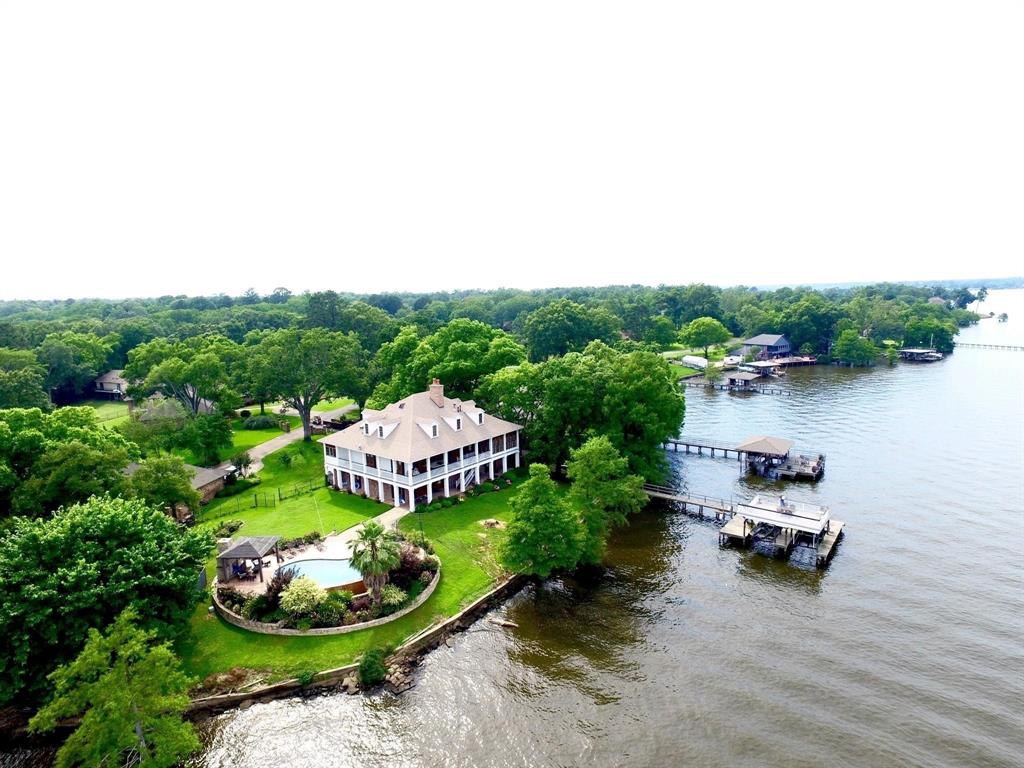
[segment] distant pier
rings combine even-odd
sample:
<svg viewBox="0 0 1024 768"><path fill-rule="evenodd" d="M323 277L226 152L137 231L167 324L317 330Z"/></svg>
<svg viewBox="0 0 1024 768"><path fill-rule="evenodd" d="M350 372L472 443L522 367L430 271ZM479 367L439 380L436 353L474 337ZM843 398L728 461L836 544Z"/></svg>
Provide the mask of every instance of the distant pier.
<svg viewBox="0 0 1024 768"><path fill-rule="evenodd" d="M954 347L1003 350L1010 351L1024 351L1024 345L1011 345L997 344L975 343L966 343L953 341Z"/></svg>
<svg viewBox="0 0 1024 768"><path fill-rule="evenodd" d="M738 461L745 462L748 468L758 474L772 479L785 480L819 480L823 477L825 465L825 455L819 452L793 453L793 442L782 438L762 436L751 437L739 443L708 438L683 436L667 440L663 445L663 449L677 452L696 453L701 456L706 452L715 457L729 458L732 454Z"/></svg>

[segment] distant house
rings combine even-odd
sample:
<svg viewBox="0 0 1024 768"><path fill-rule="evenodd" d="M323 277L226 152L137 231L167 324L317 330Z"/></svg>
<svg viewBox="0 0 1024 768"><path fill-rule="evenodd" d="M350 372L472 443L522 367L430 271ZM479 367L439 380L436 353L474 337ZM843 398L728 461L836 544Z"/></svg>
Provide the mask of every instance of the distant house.
<svg viewBox="0 0 1024 768"><path fill-rule="evenodd" d="M108 399L121 400L125 398L128 385L127 381L123 376L123 369L113 369L105 373L93 380L91 384L91 392L98 397Z"/></svg>
<svg viewBox="0 0 1024 768"><path fill-rule="evenodd" d="M937 296L932 297L927 300L929 304L945 306L947 305L947 300L941 297Z"/></svg>
<svg viewBox="0 0 1024 768"><path fill-rule="evenodd" d="M751 355L758 359L767 359L788 356L791 351L791 345L789 341L784 335L761 334L744 341L742 352L744 356Z"/></svg>
<svg viewBox="0 0 1024 768"><path fill-rule="evenodd" d="M425 505L436 499L460 494L472 485L493 480L519 465L520 426L487 414L473 402L445 397L443 385L435 378L428 391L415 394L379 410L363 409L359 423L323 439L325 475L330 487L360 493L383 502L415 511L417 505Z"/></svg>

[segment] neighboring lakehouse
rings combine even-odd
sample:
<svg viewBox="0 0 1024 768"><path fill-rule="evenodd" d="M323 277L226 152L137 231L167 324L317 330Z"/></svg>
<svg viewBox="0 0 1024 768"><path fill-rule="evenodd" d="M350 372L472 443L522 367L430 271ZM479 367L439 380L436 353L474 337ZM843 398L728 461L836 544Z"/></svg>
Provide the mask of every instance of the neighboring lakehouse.
<svg viewBox="0 0 1024 768"><path fill-rule="evenodd" d="M768 359L788 356L791 351L791 345L789 341L784 335L761 334L744 341L742 351L743 356L753 355L755 359Z"/></svg>
<svg viewBox="0 0 1024 768"><path fill-rule="evenodd" d="M437 498L455 496L473 485L493 480L520 465L520 426L488 415L471 401L446 398L442 384L435 378L428 391L412 395L380 410L364 409L359 422L322 440L326 478L330 487L360 493L383 502L412 510Z"/></svg>
<svg viewBox="0 0 1024 768"><path fill-rule="evenodd" d="M91 384L91 390L94 395L98 397L116 400L121 400L125 398L128 385L127 381L123 376L123 369L114 369L105 373L93 380Z"/></svg>

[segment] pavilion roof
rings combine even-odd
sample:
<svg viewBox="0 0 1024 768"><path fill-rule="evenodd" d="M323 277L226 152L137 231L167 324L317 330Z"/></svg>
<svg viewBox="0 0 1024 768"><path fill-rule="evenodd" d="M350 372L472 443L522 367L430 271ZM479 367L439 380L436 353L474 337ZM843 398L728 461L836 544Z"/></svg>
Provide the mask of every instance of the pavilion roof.
<svg viewBox="0 0 1024 768"><path fill-rule="evenodd" d="M736 450L752 453L774 456L783 456L787 455L794 445L793 441L782 438L769 436L753 436L746 439L736 446Z"/></svg>
<svg viewBox="0 0 1024 768"><path fill-rule="evenodd" d="M217 560L234 559L254 559L261 558L269 552L273 550L280 538L279 536L265 536L261 537L244 537L232 540L231 545L223 552L217 555Z"/></svg>

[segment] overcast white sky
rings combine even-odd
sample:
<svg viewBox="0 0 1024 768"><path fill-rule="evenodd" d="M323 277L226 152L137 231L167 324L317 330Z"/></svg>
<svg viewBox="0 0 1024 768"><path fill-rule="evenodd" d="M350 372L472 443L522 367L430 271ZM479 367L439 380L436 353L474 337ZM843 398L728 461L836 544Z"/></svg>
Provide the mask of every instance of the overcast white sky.
<svg viewBox="0 0 1024 768"><path fill-rule="evenodd" d="M593 2L447 2L3 2L0 18L0 298L240 293L248 287L372 291L631 283L765 284L1008 276L1024 274L1024 2Z"/></svg>

